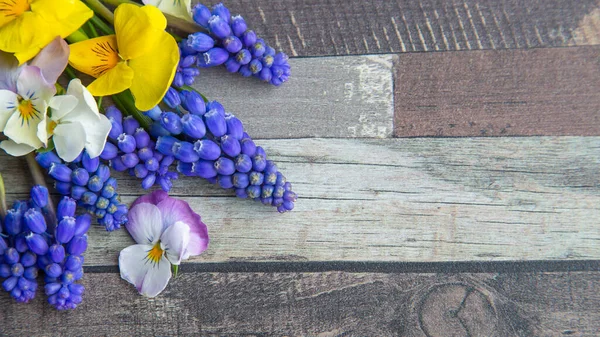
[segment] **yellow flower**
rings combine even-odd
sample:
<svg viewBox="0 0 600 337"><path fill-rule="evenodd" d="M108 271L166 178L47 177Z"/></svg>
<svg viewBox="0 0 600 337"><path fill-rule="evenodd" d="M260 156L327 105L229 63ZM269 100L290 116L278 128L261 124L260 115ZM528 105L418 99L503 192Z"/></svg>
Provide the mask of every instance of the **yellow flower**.
<svg viewBox="0 0 600 337"><path fill-rule="evenodd" d="M131 4L121 4L115 11L114 25L116 34L86 40L70 45L71 51L69 62L76 69L97 78L87 88L95 96L103 96L115 94L130 89L135 99L135 105L139 110L146 111L157 105L166 93L174 77L179 60L179 50L176 42L173 37L164 31L167 24L165 17L156 7L150 6L139 7Z"/></svg>
<svg viewBox="0 0 600 337"><path fill-rule="evenodd" d="M20 65L32 58L44 47L57 36L66 37L75 31L89 19L93 16L93 12L79 0L2 0L0 4L0 50L10 53L14 53Z"/></svg>

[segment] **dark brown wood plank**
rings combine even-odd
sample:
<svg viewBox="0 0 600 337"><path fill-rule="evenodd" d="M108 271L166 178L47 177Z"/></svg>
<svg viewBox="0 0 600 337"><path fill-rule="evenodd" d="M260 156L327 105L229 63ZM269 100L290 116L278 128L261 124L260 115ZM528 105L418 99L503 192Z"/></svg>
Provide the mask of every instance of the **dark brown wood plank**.
<svg viewBox="0 0 600 337"><path fill-rule="evenodd" d="M505 136L536 135L576 135L581 136L600 135L600 47L575 47L574 48L454 52L400 55L396 62L395 95L395 135L400 137L413 136Z"/></svg>
<svg viewBox="0 0 600 337"><path fill-rule="evenodd" d="M299 273L204 273L191 272L182 274L171 282L163 294L152 300L143 298L117 274L86 274L84 280L86 291L83 304L77 310L67 313L57 312L46 304L42 293L30 305L15 304L5 292L0 293L0 331L1 335L70 336L143 336L147 335L258 336L306 335L315 336L439 336L596 336L600 328L600 272L470 274L353 273L343 272Z"/></svg>
<svg viewBox="0 0 600 337"><path fill-rule="evenodd" d="M600 26L595 25L600 15L593 10L600 8L599 0L579 0L575 1L553 0L381 0L364 1L360 0L308 0L286 1L252 0L231 0L226 3L232 13L243 15L252 28L270 44L294 56L341 55L420 51L433 51L549 47L572 45L587 45L600 43ZM212 0L201 2L210 5L221 1Z"/></svg>

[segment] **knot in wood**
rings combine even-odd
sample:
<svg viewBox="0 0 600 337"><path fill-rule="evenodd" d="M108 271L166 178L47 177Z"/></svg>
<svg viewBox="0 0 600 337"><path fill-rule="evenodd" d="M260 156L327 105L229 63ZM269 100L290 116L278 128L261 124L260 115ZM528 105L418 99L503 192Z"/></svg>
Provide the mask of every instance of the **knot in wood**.
<svg viewBox="0 0 600 337"><path fill-rule="evenodd" d="M433 286L423 297L418 311L419 325L427 337L472 336L495 336L497 321L497 314L488 296L473 286L459 283L451 283Z"/></svg>

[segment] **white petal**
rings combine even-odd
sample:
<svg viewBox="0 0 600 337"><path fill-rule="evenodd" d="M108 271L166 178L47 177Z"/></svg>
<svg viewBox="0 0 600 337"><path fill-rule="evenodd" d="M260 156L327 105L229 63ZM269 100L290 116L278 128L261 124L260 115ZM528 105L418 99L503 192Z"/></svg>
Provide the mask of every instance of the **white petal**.
<svg viewBox="0 0 600 337"><path fill-rule="evenodd" d="M86 136L86 140L85 147L90 157L93 158L98 157L102 152L106 143L107 138L112 126L111 123L107 117L103 115L99 115L99 121L95 125L91 124L83 124L85 130Z"/></svg>
<svg viewBox="0 0 600 337"><path fill-rule="evenodd" d="M51 119L55 121L58 121L62 119L71 112L72 112L74 108L78 105L78 100L75 96L69 95L61 95L55 96L49 101L49 106L52 112Z"/></svg>
<svg viewBox="0 0 600 337"><path fill-rule="evenodd" d="M84 148L85 140L85 133L83 127L80 123L76 122L75 123L59 124L55 127L53 139L57 153L65 162L71 162L76 159Z"/></svg>
<svg viewBox="0 0 600 337"><path fill-rule="evenodd" d="M45 101L47 103L56 93L55 85L47 83L42 74L40 68L33 66L24 66L17 80L17 93L25 99L39 99Z"/></svg>
<svg viewBox="0 0 600 337"><path fill-rule="evenodd" d="M152 5L156 7L163 12L188 21L190 22L194 22L192 18L191 11L191 0L143 0L142 2L147 5Z"/></svg>
<svg viewBox="0 0 600 337"><path fill-rule="evenodd" d="M160 240L162 249L166 251L166 257L172 264L176 265L180 264L189 243L190 235L190 229L188 225L182 222L176 222L165 230L162 235Z"/></svg>
<svg viewBox="0 0 600 337"><path fill-rule="evenodd" d="M140 294L149 297L154 297L164 290L168 283L171 277L171 266L168 260L163 256L159 263L154 263L147 258L148 253L152 246L138 244L126 248L122 250L119 256L119 262L120 274L123 279L134 285Z"/></svg>
<svg viewBox="0 0 600 337"><path fill-rule="evenodd" d="M93 96L81 82L79 79L74 79L70 81L66 94L75 96L79 100L79 104L76 109L85 110L91 110L97 117L100 113L97 104Z"/></svg>
<svg viewBox="0 0 600 337"><path fill-rule="evenodd" d="M9 155L14 156L23 156L35 150L34 148L24 144L18 144L11 140L7 140L0 142L0 148L7 152Z"/></svg>
<svg viewBox="0 0 600 337"><path fill-rule="evenodd" d="M37 149L44 145L38 137L38 125L40 124L41 120L46 118L45 111L44 109L41 113L42 115L40 120L36 117L30 119L29 122L24 122L21 117L20 113L14 113L7 122L3 133L9 138L19 144L25 144Z"/></svg>
<svg viewBox="0 0 600 337"><path fill-rule="evenodd" d="M17 108L18 101L17 98L17 94L11 91L7 90L0 90L0 132L4 131L5 125L9 118L10 118Z"/></svg>
<svg viewBox="0 0 600 337"><path fill-rule="evenodd" d="M140 244L148 244L152 245L158 242L162 233L162 218L160 210L155 205L148 203L142 203L136 205L129 210L128 215L128 221L126 225L127 230L135 241Z"/></svg>

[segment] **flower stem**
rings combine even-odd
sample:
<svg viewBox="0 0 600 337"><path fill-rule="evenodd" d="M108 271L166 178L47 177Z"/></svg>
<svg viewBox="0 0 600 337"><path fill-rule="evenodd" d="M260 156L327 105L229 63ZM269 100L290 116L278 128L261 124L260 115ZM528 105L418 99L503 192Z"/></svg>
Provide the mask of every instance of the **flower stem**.
<svg viewBox="0 0 600 337"><path fill-rule="evenodd" d="M88 40L89 38L85 32L81 29L78 30L74 32L70 35L66 37L66 40L71 43L74 43L82 41Z"/></svg>
<svg viewBox="0 0 600 337"><path fill-rule="evenodd" d="M43 186L47 187L42 170L35 158L35 153L31 152L25 156L25 158L34 182L34 184ZM46 208L52 220L56 220L55 208L52 199L48 197L48 204Z"/></svg>
<svg viewBox="0 0 600 337"><path fill-rule="evenodd" d="M6 215L7 208L6 199L5 188L3 179L1 173L0 176L0 218L4 218Z"/></svg>
<svg viewBox="0 0 600 337"><path fill-rule="evenodd" d="M90 20L90 22L98 28L103 33L107 35L110 35L115 34L113 28L108 25L100 18L96 15L94 15Z"/></svg>
<svg viewBox="0 0 600 337"><path fill-rule="evenodd" d="M114 14L103 4L98 0L85 0L85 3L97 14L102 17L108 22L112 25L113 23L114 25Z"/></svg>

